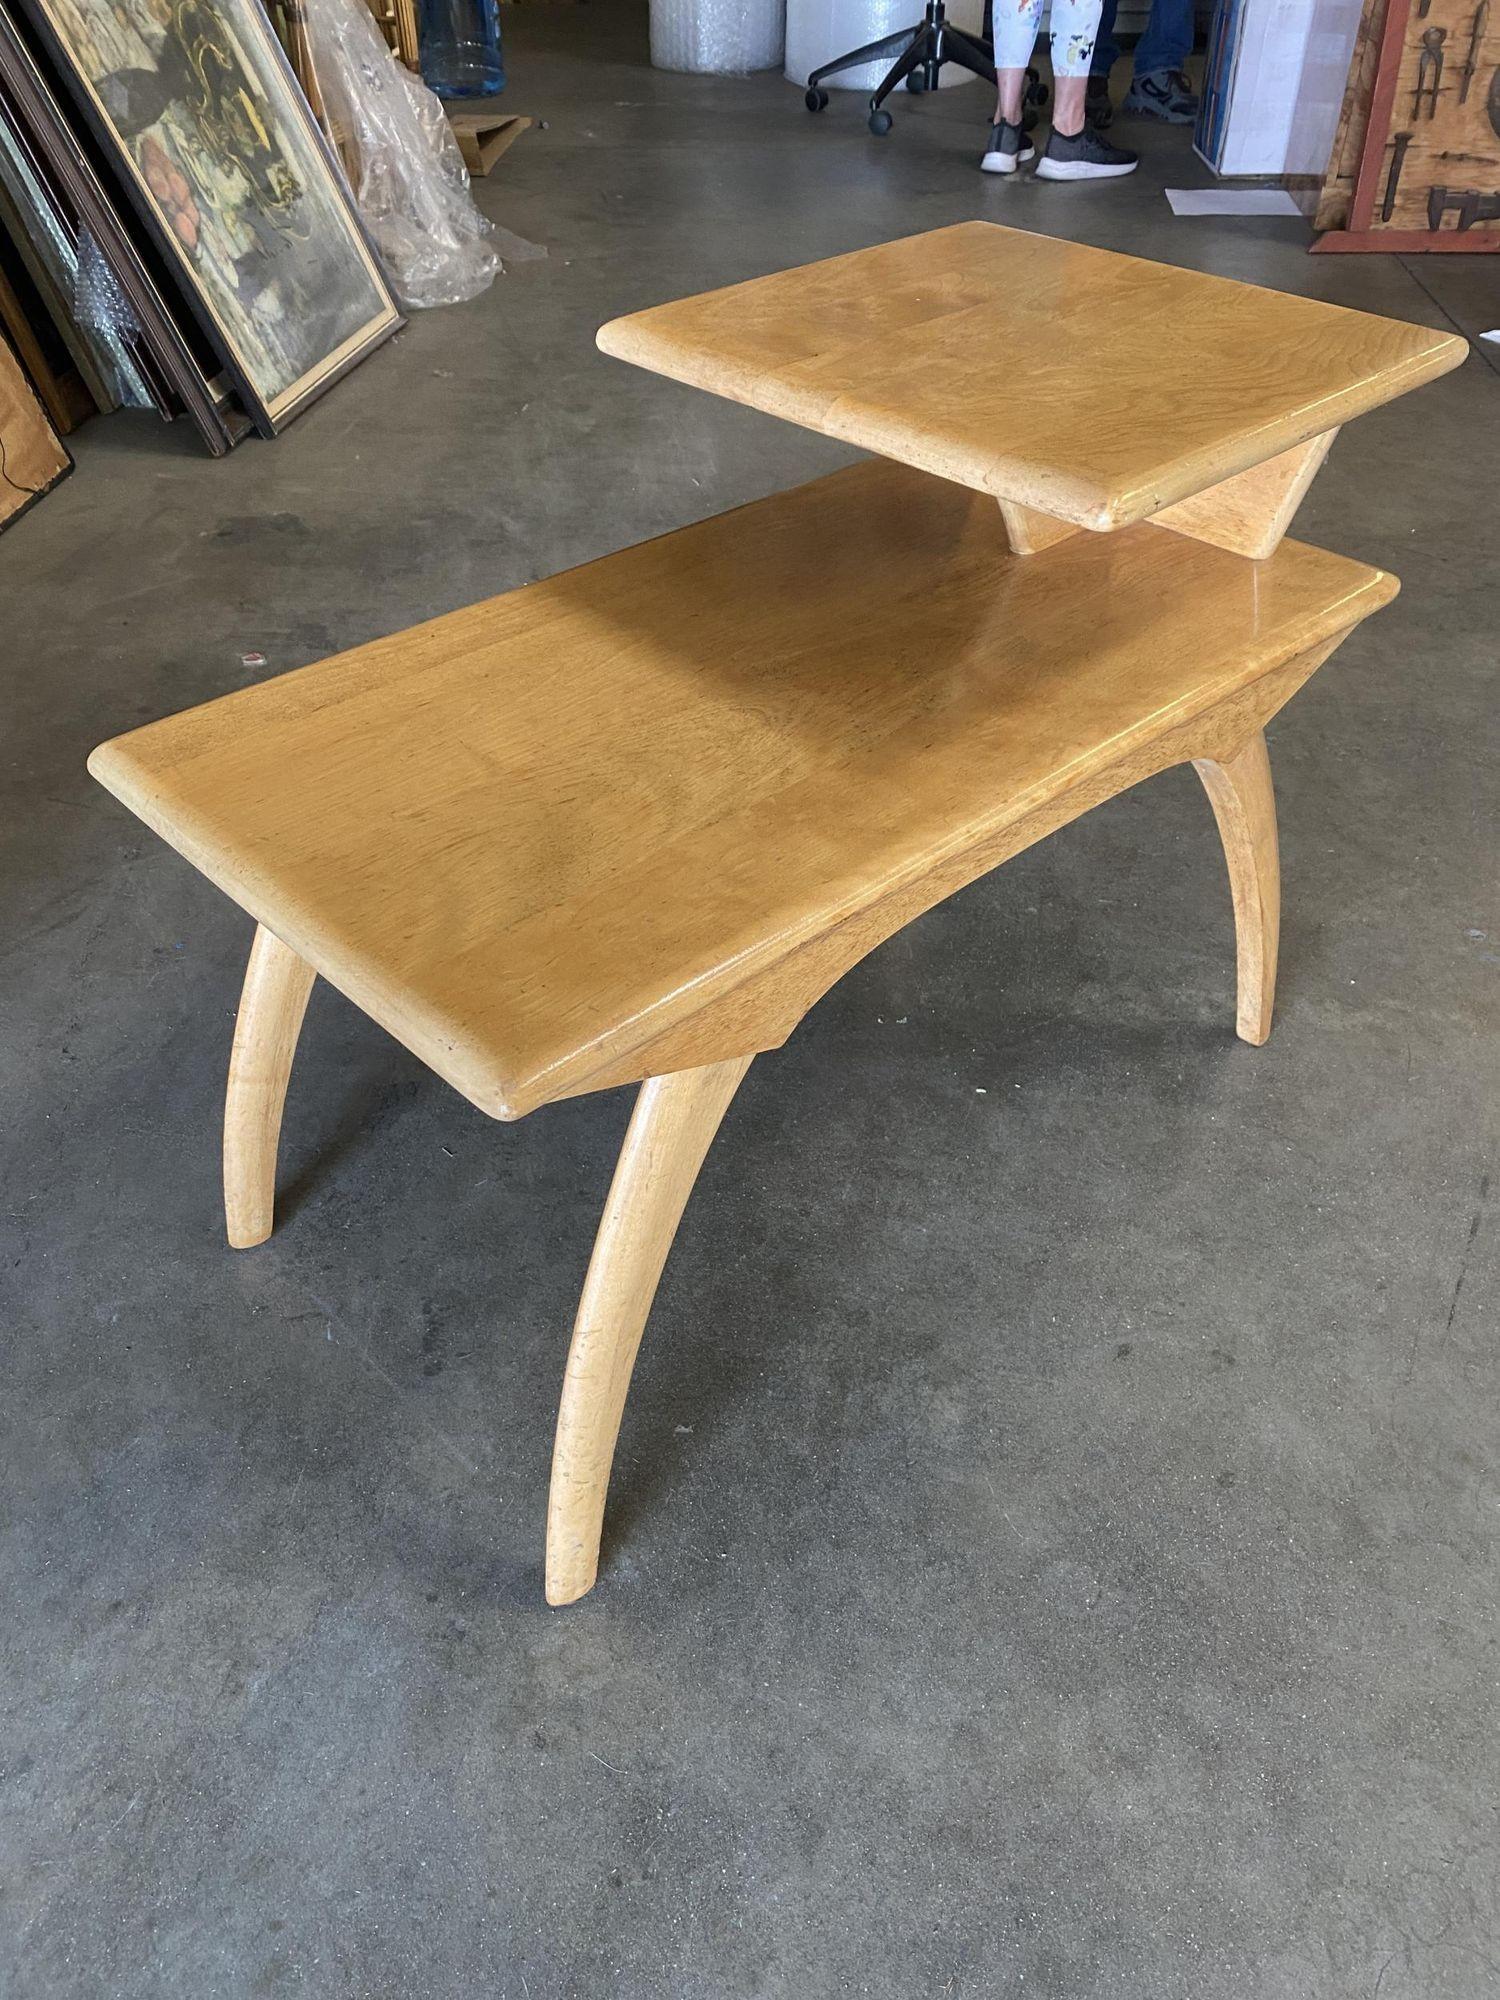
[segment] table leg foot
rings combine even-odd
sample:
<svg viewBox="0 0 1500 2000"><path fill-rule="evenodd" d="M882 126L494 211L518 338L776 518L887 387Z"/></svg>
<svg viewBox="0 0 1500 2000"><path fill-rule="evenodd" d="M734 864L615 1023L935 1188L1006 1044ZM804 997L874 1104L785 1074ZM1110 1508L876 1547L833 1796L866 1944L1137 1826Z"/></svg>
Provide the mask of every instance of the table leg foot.
<svg viewBox="0 0 1500 2000"><path fill-rule="evenodd" d="M585 1595L595 1582L610 1471L636 1354L673 1239L706 1153L752 1058L745 1057L649 1079L641 1086L602 1218L575 1323L559 1409L550 1487L546 1555L546 1596L551 1604L567 1604Z"/></svg>
<svg viewBox="0 0 1500 2000"><path fill-rule="evenodd" d="M1268 753L1263 732L1258 730L1235 754L1221 761L1199 759L1194 762L1212 803L1228 866L1235 918L1237 949L1237 1033L1250 1044L1263 1045L1270 1032L1277 967L1280 908L1280 883L1276 815Z"/></svg>
<svg viewBox="0 0 1500 2000"><path fill-rule="evenodd" d="M251 1248L268 1238L273 1228L277 1153L286 1090L304 1014L315 977L314 969L267 929L259 925L252 945L237 1018L229 1070L223 1137L223 1186L228 1240L234 1248Z"/></svg>

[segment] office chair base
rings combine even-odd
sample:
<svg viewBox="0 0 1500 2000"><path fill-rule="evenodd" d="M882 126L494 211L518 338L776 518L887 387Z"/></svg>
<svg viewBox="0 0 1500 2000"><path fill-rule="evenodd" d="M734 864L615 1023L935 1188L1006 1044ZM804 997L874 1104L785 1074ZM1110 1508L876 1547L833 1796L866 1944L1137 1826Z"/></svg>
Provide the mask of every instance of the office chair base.
<svg viewBox="0 0 1500 2000"><path fill-rule="evenodd" d="M868 102L868 129L877 136L885 136L893 127L893 115L883 107L886 97L902 82L914 94L938 88L942 67L953 62L988 81L995 75L991 42L952 25L946 20L945 0L927 0L923 21L847 53L810 73L804 100L809 111L816 113L828 108L829 93L821 87L823 79L893 54L896 60ZM1036 107L1045 102L1047 93L1034 69L1027 71L1025 124L1029 130L1037 121Z"/></svg>

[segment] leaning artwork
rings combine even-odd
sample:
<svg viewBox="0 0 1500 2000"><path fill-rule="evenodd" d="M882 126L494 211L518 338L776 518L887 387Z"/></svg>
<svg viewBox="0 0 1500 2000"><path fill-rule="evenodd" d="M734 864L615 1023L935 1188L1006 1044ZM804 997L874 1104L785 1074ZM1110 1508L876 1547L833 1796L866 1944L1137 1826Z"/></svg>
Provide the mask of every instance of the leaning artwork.
<svg viewBox="0 0 1500 2000"><path fill-rule="evenodd" d="M25 0L103 143L116 155L142 214L187 282L190 294L267 431L273 432L401 322L385 281L257 0Z"/></svg>

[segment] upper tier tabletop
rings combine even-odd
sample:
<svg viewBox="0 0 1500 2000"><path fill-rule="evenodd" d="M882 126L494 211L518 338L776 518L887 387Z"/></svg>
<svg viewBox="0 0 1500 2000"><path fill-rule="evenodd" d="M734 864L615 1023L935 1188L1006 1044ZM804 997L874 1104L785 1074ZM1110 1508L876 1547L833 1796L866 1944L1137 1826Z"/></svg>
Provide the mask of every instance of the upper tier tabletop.
<svg viewBox="0 0 1500 2000"><path fill-rule="evenodd" d="M1331 641L1393 595L1394 580L1361 564L1288 541L1258 565L1150 524L1107 539L1081 535L1032 560L1009 554L999 508L963 488L878 459L225 697L106 743L89 761L95 775L232 897L480 1108L508 1118L580 1089L716 1001L912 884L971 880L1000 832L1303 652ZM870 577L882 579L878 619L870 620Z"/></svg>
<svg viewBox="0 0 1500 2000"><path fill-rule="evenodd" d="M1468 344L1452 334L976 220L645 310L605 324L596 338L606 353L1061 520L1102 531L1128 525L1293 447L1460 365Z"/></svg>

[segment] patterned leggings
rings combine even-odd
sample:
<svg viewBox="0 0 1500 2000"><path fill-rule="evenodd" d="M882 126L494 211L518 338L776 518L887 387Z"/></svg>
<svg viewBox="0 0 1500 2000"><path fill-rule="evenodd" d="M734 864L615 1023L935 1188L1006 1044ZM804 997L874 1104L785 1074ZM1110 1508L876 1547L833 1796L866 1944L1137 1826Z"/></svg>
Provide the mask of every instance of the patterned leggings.
<svg viewBox="0 0 1500 2000"><path fill-rule="evenodd" d="M1100 18L1102 0L1052 0L1050 27L1052 66L1055 77L1088 75ZM993 42L996 70L1025 68L1030 60L1040 21L1041 0L995 0L993 11Z"/></svg>

